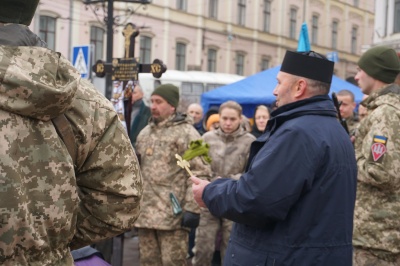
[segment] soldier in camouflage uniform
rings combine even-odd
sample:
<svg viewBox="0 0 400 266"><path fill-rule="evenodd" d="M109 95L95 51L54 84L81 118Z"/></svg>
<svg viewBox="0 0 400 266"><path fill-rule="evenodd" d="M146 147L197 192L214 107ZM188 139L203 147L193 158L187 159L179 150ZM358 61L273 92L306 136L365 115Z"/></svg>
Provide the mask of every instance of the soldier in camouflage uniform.
<svg viewBox="0 0 400 266"><path fill-rule="evenodd" d="M29 25L39 1L26 1L2 0L0 11L0 114L0 170L1 174L0 205L0 265L74 265L70 251L119 234L131 228L139 213L139 205L142 193L142 183L140 169L128 137L111 103L96 90L88 81L81 79L78 72L64 56L41 46L46 45L24 25ZM75 147L67 146L61 138L52 122L57 117L66 117L66 127L71 129L69 136L75 139Z"/></svg>
<svg viewBox="0 0 400 266"><path fill-rule="evenodd" d="M353 237L354 253L354 266L372 265L376 266L391 265L400 265L400 221L399 217L400 197L400 87L393 83L400 70L400 65L396 52L392 49L382 46L369 49L360 59L358 72L355 77L363 93L370 96L361 102L368 110L368 115L361 121L355 141L355 145L358 168L358 179L357 196L354 221L354 233Z"/></svg>
<svg viewBox="0 0 400 266"><path fill-rule="evenodd" d="M351 91L347 90L340 90L337 94L337 98L340 103L340 113L342 118L345 119L349 131L350 136L354 135L358 125L359 120L354 111L356 106L355 98L353 93Z"/></svg>
<svg viewBox="0 0 400 266"><path fill-rule="evenodd" d="M249 133L241 126L242 108L237 102L229 101L222 104L219 109L220 121L220 127L216 130L209 131L203 135L204 141L210 145L209 155L212 159L211 167L214 180L218 177L229 177L234 179L238 179L245 169L250 149L250 145L256 139L253 135ZM233 222L229 220L213 216L206 208L201 208L200 223L197 229L194 250L194 256L191 263L196 266L202 265L209 266L212 260L215 247L215 240L218 231L221 230L222 234L221 251L221 258L224 257L230 234Z"/></svg>
<svg viewBox="0 0 400 266"><path fill-rule="evenodd" d="M150 110L152 114L149 124L139 133L136 144L137 151L140 155L144 184L143 200L141 204L142 211L135 225L138 229L139 238L140 266L155 266L166 265L175 266L186 265L189 228L186 224L186 217L190 216L198 217L200 210L194 200L191 188L191 183L188 173L177 165L175 154L182 156L188 148L191 141L200 139L200 135L191 124L192 118L175 112L179 101L179 89L171 84L165 84L160 86L152 93ZM209 179L211 173L210 166L204 162L201 157L194 157L190 162L192 173ZM171 197L172 192L182 208L182 213L174 213Z"/></svg>

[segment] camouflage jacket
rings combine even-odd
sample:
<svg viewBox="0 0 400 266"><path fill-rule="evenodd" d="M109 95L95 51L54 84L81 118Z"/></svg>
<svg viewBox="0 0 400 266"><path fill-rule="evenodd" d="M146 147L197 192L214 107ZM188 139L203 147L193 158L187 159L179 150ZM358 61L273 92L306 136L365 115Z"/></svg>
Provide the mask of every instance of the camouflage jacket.
<svg viewBox="0 0 400 266"><path fill-rule="evenodd" d="M347 126L349 131L349 135L351 136L356 134L355 133L358 127L359 121L358 117L355 117L353 114L352 116L347 118L346 121Z"/></svg>
<svg viewBox="0 0 400 266"><path fill-rule="evenodd" d="M88 81L80 79L80 75L65 57L46 48L22 46L0 46L0 146L0 172L1 176L0 197L0 265L73 265L70 249L78 248L121 233L131 228L139 213L142 185L140 170L128 137L111 103L96 90ZM75 165L64 143L50 120L64 113L71 125L76 139L76 156Z"/></svg>
<svg viewBox="0 0 400 266"><path fill-rule="evenodd" d="M191 141L200 139L200 135L191 124L189 118L185 115L177 114L160 123L156 124L151 119L148 125L139 133L136 144L137 151L140 155L144 187L143 195L143 199L141 203L141 212L139 217L134 226L141 228L148 228L160 230L173 230L181 227L182 214L178 215L174 215L169 194L174 193L184 211L199 213L199 208L194 200L192 190L192 183L187 172L178 166L175 154L182 156L188 148ZM209 178L211 173L210 166L200 157L196 157L189 161L192 173L196 176L204 178Z"/></svg>
<svg viewBox="0 0 400 266"><path fill-rule="evenodd" d="M214 178L219 177L230 177L236 179L240 178L240 175L244 172L249 154L251 144L256 138L241 127L231 134L227 134L222 131L221 128L211 131L205 133L202 137L206 143L208 143L210 147L209 151L209 155L212 159L211 166Z"/></svg>
<svg viewBox="0 0 400 266"><path fill-rule="evenodd" d="M400 254L400 221L399 217L400 197L400 87L393 84L376 91L361 103L368 108L368 116L361 121L356 138L355 145L358 168L358 179L357 196L354 221L354 229L353 244L356 246Z"/></svg>

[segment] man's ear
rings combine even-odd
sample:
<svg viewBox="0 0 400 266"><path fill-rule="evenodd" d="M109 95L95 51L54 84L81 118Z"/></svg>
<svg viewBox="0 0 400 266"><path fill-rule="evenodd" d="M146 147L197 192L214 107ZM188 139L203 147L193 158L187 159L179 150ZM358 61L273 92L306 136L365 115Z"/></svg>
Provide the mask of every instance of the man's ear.
<svg viewBox="0 0 400 266"><path fill-rule="evenodd" d="M170 109L173 115L174 112L175 113L177 108L171 105L170 104Z"/></svg>
<svg viewBox="0 0 400 266"><path fill-rule="evenodd" d="M296 88L294 96L296 98L300 98L304 97L307 93L307 87L308 85L306 80L301 78L297 81Z"/></svg>

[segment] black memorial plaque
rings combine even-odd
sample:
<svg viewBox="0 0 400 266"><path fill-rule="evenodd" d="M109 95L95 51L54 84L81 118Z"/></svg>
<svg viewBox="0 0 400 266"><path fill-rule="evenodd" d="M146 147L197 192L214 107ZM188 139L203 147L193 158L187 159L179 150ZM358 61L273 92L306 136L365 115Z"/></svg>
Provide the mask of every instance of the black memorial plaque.
<svg viewBox="0 0 400 266"><path fill-rule="evenodd" d="M112 62L112 80L115 81L137 81L138 79L139 65L138 61L134 58L114 58Z"/></svg>

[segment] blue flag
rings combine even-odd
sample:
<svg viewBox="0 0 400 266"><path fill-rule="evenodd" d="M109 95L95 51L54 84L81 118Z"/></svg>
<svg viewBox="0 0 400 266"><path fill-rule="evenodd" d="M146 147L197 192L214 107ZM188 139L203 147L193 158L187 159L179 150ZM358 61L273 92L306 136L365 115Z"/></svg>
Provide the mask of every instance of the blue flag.
<svg viewBox="0 0 400 266"><path fill-rule="evenodd" d="M309 39L308 32L307 24L304 22L303 21L301 28L298 43L297 52L307 52L311 50L311 47Z"/></svg>

